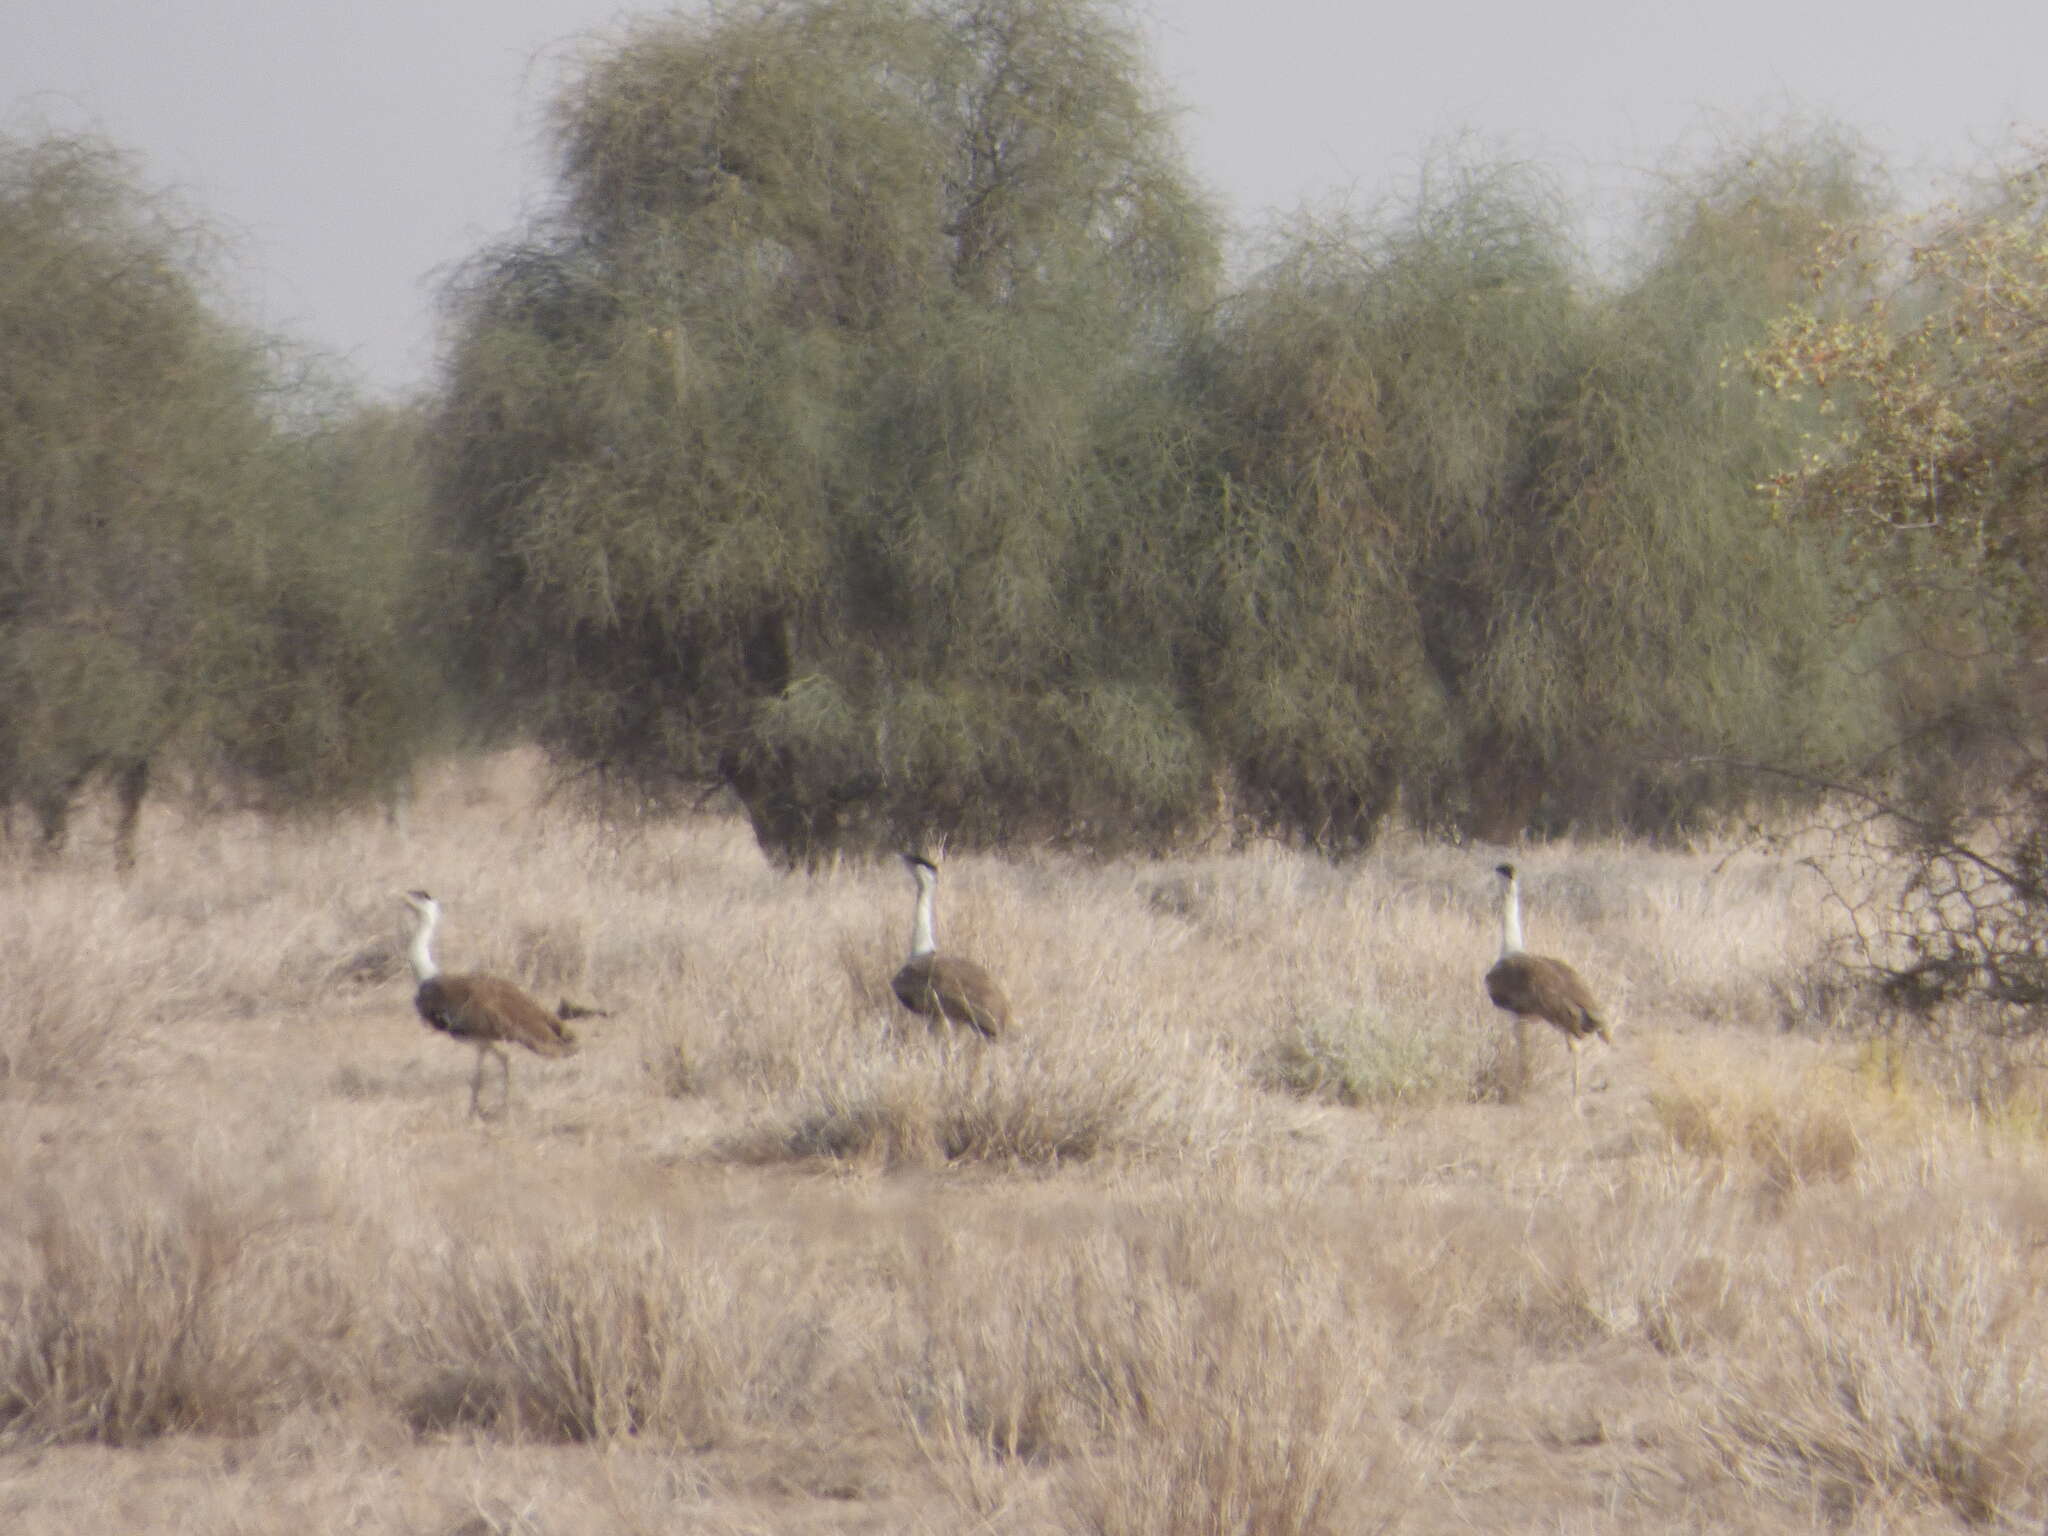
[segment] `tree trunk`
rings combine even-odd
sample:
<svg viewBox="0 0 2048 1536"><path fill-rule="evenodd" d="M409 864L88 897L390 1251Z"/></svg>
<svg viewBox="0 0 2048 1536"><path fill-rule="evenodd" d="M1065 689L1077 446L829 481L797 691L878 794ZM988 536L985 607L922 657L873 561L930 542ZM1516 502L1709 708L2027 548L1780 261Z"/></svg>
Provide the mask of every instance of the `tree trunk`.
<svg viewBox="0 0 2048 1536"><path fill-rule="evenodd" d="M125 875L133 871L136 858L136 840L142 804L147 791L149 776L149 759L137 758L127 762L116 775L117 816L114 840L114 866L117 873Z"/></svg>

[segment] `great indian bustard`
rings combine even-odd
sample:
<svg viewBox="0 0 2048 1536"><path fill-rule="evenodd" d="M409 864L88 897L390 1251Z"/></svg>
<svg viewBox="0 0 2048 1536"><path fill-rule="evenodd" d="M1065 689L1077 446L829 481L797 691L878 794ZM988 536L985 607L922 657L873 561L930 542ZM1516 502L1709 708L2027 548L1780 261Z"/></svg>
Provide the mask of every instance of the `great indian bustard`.
<svg viewBox="0 0 2048 1536"><path fill-rule="evenodd" d="M933 912L937 872L932 862L909 852L900 856L917 884L910 957L892 979L892 988L903 1005L916 1014L971 1028L990 1041L999 1038L1011 1025L1010 1005L1001 987L982 966L968 959L936 953Z"/></svg>
<svg viewBox="0 0 2048 1536"><path fill-rule="evenodd" d="M414 1001L420 1017L432 1028L475 1045L478 1053L470 1100L471 1114L482 1117L481 1094L486 1056L495 1056L502 1068L501 1114L509 1107L509 1058L503 1046L514 1043L547 1058L571 1056L579 1047L575 1035L564 1026L567 1018L598 1016L598 1010L578 1008L565 1001L553 1016L511 981L483 974L443 975L434 961L430 945L442 911L438 902L424 890L411 890L401 898L417 917L408 955L417 985Z"/></svg>
<svg viewBox="0 0 2048 1536"><path fill-rule="evenodd" d="M1560 1030L1571 1052L1573 1104L1577 1106L1580 1088L1580 1049L1587 1039L1596 1035L1609 1045L1613 1044L1609 1025L1591 989L1570 965L1556 958L1530 954L1523 949L1518 874L1512 863L1501 863L1494 871L1503 883L1501 956L1485 975L1485 986L1493 1004L1515 1016L1519 1025L1531 1018L1540 1018Z"/></svg>

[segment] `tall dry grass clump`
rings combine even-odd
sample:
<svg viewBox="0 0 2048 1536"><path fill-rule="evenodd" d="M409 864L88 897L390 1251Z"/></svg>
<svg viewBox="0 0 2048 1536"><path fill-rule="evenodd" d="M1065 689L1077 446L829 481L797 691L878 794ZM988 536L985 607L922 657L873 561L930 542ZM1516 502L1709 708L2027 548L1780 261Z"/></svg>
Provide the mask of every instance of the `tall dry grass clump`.
<svg viewBox="0 0 2048 1536"><path fill-rule="evenodd" d="M330 1248L338 1234L305 1191L225 1180L218 1169L190 1163L156 1168L127 1166L115 1187L69 1175L15 1191L5 1286L12 1303L0 1334L0 1438L15 1444L89 1440L122 1447L174 1432L246 1434L305 1404L340 1401L352 1388L351 1336L363 1308L348 1269L332 1265Z"/></svg>
<svg viewBox="0 0 2048 1536"><path fill-rule="evenodd" d="M19 1094L44 1095L88 1086L120 1046L122 1030L136 1017L138 995L148 996L147 972L124 943L134 935L122 912L105 904L102 893L81 882L69 882L60 891L53 882L30 897L27 883L13 885L6 897L13 918L7 942L0 946L0 1087Z"/></svg>
<svg viewBox="0 0 2048 1536"><path fill-rule="evenodd" d="M993 1044L942 1036L853 1058L834 1077L815 1076L807 1090L728 1143L731 1154L749 1161L826 1158L885 1168L966 1163L1045 1169L1109 1157L1127 1159L1182 1158L1204 1163L1272 1145L1284 1130L1281 1116L1244 1102L1242 1092L1212 1055L1137 1018L1046 1022L1046 1035Z"/></svg>
<svg viewBox="0 0 2048 1536"><path fill-rule="evenodd" d="M1760 1315L1753 1349L1722 1363L1699 1434L1741 1480L1776 1500L1806 1499L1831 1520L1847 1523L1880 1511L1940 1509L1975 1527L2014 1528L2048 1516L2048 1412L2048 1315L2041 1306L2038 1244L1973 1215L1964 1221L1915 1201L1858 1239L1871 1249L1857 1265L1816 1264L1810 1254L1767 1266L1784 1289L1784 1304Z"/></svg>
<svg viewBox="0 0 2048 1536"><path fill-rule="evenodd" d="M407 1414L423 1428L477 1425L509 1436L573 1441L640 1440L701 1448L721 1442L772 1404L804 1395L815 1360L814 1339L833 1311L832 1288L812 1257L786 1240L759 1237L714 1251L688 1234L649 1219L627 1226L586 1223L505 1242L451 1241L416 1259L408 1279L406 1344L417 1379L407 1392Z"/></svg>
<svg viewBox="0 0 2048 1536"><path fill-rule="evenodd" d="M1390 1339L1383 1319L1352 1309L1340 1260L1311 1228L1300 1247L1275 1245L1228 1197L1170 1194L1089 1211L1058 1201L1034 1202L1015 1217L1017 1241L1003 1242L987 1214L942 1232L913 1229L887 1261L897 1297L885 1384L930 1462L967 1506L993 1516L1017 1469L1054 1468L1059 1528L1114 1532L1311 1532L1357 1528L1357 1497L1390 1510L1415 1489L1401 1435L1376 1402Z"/></svg>

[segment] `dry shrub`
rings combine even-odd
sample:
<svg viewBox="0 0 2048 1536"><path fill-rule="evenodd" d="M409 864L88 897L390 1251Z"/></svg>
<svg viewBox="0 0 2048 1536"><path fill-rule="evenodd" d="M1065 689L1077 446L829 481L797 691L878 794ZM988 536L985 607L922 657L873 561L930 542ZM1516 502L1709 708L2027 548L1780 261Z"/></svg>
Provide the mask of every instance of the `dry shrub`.
<svg viewBox="0 0 2048 1536"><path fill-rule="evenodd" d="M1703 1252L1684 1261L1657 1286L1641 1295L1638 1303L1645 1338L1661 1355L1680 1356L1729 1345L1741 1337L1752 1315L1737 1274L1727 1256Z"/></svg>
<svg viewBox="0 0 2048 1536"><path fill-rule="evenodd" d="M2025 1144L2048 1141L2048 1053L2039 1039L2014 1039L2000 1036L1994 1020L1989 1028L1959 1027L1950 1033L1904 1038L1894 1034L1859 1040L1853 1059L1854 1073L1869 1091L1929 1119L1945 1106L1965 1105L1974 1121L2001 1139ZM1958 1008L1956 1023L1968 1026L1967 1010Z"/></svg>
<svg viewBox="0 0 2048 1536"><path fill-rule="evenodd" d="M9 937L0 950L0 1083L33 1096L76 1090L94 1081L122 1040L121 1024L135 1016L143 971L131 949L127 916L83 889L65 889L33 900L10 899Z"/></svg>
<svg viewBox="0 0 2048 1536"><path fill-rule="evenodd" d="M1252 1062L1252 1077L1259 1086L1302 1098L1352 1107L1433 1102L1468 1096L1475 1069L1469 1038L1414 1020L1400 1021L1382 1014L1360 1010L1345 1016L1299 1013L1287 1021Z"/></svg>
<svg viewBox="0 0 2048 1536"><path fill-rule="evenodd" d="M122 1446L175 1431L250 1433L296 1406L333 1399L344 1391L351 1367L344 1347L357 1319L358 1299L332 1266L322 1220L288 1192L257 1184L230 1192L203 1175L160 1172L135 1177L115 1190L82 1183L34 1190L25 1201L20 1242L23 1264L0 1349L0 1423L8 1440L40 1443L87 1440Z"/></svg>
<svg viewBox="0 0 2048 1536"><path fill-rule="evenodd" d="M1732 1197L1719 1170L1632 1159L1622 1164L1532 1169L1539 1181L1526 1200L1506 1200L1483 1187L1376 1215L1373 1258L1383 1290L1412 1285L1416 1294L1404 1309L1403 1337L1436 1332L1457 1338L1485 1337L1489 1350L1526 1348L1545 1360L1643 1342L1661 1356L1738 1338L1749 1325L1749 1291L1730 1266L1758 1242L1762 1217L1751 1200ZM1413 1281L1385 1274L1394 1265L1417 1272Z"/></svg>
<svg viewBox="0 0 2048 1536"><path fill-rule="evenodd" d="M1190 1043L1155 1035L1141 1047L1128 1028L1106 1023L1092 1033L1068 1032L1040 1040L1017 1036L987 1044L948 1033L848 1061L844 1073L817 1078L798 1102L726 1142L726 1154L747 1162L824 1158L888 1167L970 1162L1006 1166L1046 1167L1110 1157L1137 1158L1180 1155L1205 1159L1257 1145L1273 1128L1245 1104L1214 1059Z"/></svg>
<svg viewBox="0 0 2048 1536"><path fill-rule="evenodd" d="M1814 1502L1836 1521L1917 1504L1944 1508L1972 1525L2039 1525L2048 1504L2048 1384L2042 1363L2048 1338L2033 1281L2000 1241L1951 1227L1904 1251L1852 1269L1832 1265L1789 1299L1753 1350L1727 1362L1700 1433L1722 1464L1751 1484L1791 1503Z"/></svg>
<svg viewBox="0 0 2048 1536"><path fill-rule="evenodd" d="M856 1015L887 1015L900 1006L890 983L893 951L843 931L837 936L833 949L834 957L843 976L849 1000Z"/></svg>
<svg viewBox="0 0 2048 1536"><path fill-rule="evenodd" d="M643 1039L641 1051L641 1069L663 1098L682 1099L695 1097L705 1091L706 1079L703 1068L688 1046L678 1039Z"/></svg>
<svg viewBox="0 0 2048 1536"><path fill-rule="evenodd" d="M892 1257L890 1293L898 1298L884 1391L897 1401L927 1457L959 1501L986 1517L1016 1484L1005 1471L1019 1462L1058 1470L1059 1528L1111 1532L1321 1532L1368 1526L1360 1499L1371 1481L1381 1517L1414 1490L1392 1432L1371 1409L1383 1379L1385 1337L1349 1303L1342 1266L1312 1238L1280 1245L1234 1201L1172 1195L1122 1207L1050 1210L1024 1220L918 1233Z"/></svg>
<svg viewBox="0 0 2048 1536"><path fill-rule="evenodd" d="M1654 1118L1673 1147L1697 1158L1749 1167L1766 1189L1784 1193L1812 1184L1839 1182L1853 1174L1864 1157L1868 1133L1881 1107L1859 1095L1851 1080L1838 1076L1767 1076L1762 1073L1707 1072L1685 1082L1667 1081L1650 1096Z"/></svg>
<svg viewBox="0 0 2048 1536"><path fill-rule="evenodd" d="M423 1428L466 1422L494 1426L513 1435L565 1441L598 1441L638 1435L700 1448L729 1436L753 1397L805 1368L809 1340L831 1311L816 1296L809 1262L783 1244L762 1240L708 1253L650 1223L623 1229L597 1227L487 1246L466 1242L447 1246L415 1279L413 1346L424 1380L411 1392L410 1417Z"/></svg>
<svg viewBox="0 0 2048 1536"><path fill-rule="evenodd" d="M1609 860L1613 889L1627 893L1628 912L1617 912L1608 939L1624 944L1630 956L1624 973L1630 992L1656 1011L1750 1029L1825 1026L1845 1002L1835 986L1840 970L1829 959L1834 916L1812 871L1792 862L1735 854L1709 863L1696 857L1617 847ZM1567 954L1543 941L1531 948ZM1626 1000L1603 992L1613 1005Z"/></svg>
<svg viewBox="0 0 2048 1536"><path fill-rule="evenodd" d="M1063 1459L1087 1450L1101 1427L1100 1384L1129 1365L1126 1339L1101 1326L1119 1310L1104 1304L1111 1293L1128 1298L1124 1315L1142 1305L1125 1284L1124 1245L1108 1234L1092 1231L999 1246L981 1232L924 1234L903 1244L887 1264L894 1306L877 1388L955 1498L985 1515L999 1501L1013 1466Z"/></svg>
<svg viewBox="0 0 2048 1536"><path fill-rule="evenodd" d="M1072 1526L1106 1536L1294 1535L1391 1528L1419 1490L1410 1457L1395 1426L1375 1410L1385 1390L1385 1338L1348 1300L1340 1271L1326 1252L1276 1249L1262 1234L1218 1208L1177 1222L1131 1248L1128 1276L1075 1314L1097 1325L1091 1341L1093 1408L1103 1424L1103 1449L1073 1466L1063 1489Z"/></svg>
<svg viewBox="0 0 2048 1536"><path fill-rule="evenodd" d="M1340 1324L1281 1315L1256 1305L1220 1316L1182 1316L1171 1336L1157 1340L1163 1372L1158 1395L1117 1427L1114 1447L1079 1470L1068 1483L1067 1502L1075 1527L1104 1536L1304 1536L1391 1528L1416 1490L1390 1430L1366 1411L1374 1381L1358 1365Z"/></svg>

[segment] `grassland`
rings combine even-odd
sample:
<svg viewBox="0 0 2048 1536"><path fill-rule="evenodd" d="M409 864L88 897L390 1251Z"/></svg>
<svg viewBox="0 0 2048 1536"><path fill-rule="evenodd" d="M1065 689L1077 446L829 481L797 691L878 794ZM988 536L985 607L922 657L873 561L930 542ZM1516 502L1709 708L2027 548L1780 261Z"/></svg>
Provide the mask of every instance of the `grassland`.
<svg viewBox="0 0 2048 1536"><path fill-rule="evenodd" d="M402 832L374 818L306 828L159 814L140 871L118 884L87 845L53 868L8 851L0 876L0 1528L27 1536L83 1531L1284 1533L2037 1530L2048 1513L2041 1103L2027 1062L1880 1050L1830 1031L1845 1004L1826 966L1827 913L1803 871L1753 856L1579 845L1525 851L1531 946L1567 955L1617 1007L1617 1048L1590 1051L1583 1112L1570 1112L1561 1044L1539 1029L1523 1053L1478 986L1497 942L1489 851L1397 842L1352 867L1265 848L1156 865L952 858L941 893L940 938L1008 979L1021 1023L989 1051L931 1037L886 992L907 935L910 883L895 866L778 877L732 820L609 828L534 795L530 766L509 759L440 772ZM516 1060L509 1116L484 1125L466 1115L471 1056L412 1017L396 892L418 884L446 902L441 959L610 1007L571 1061Z"/></svg>

